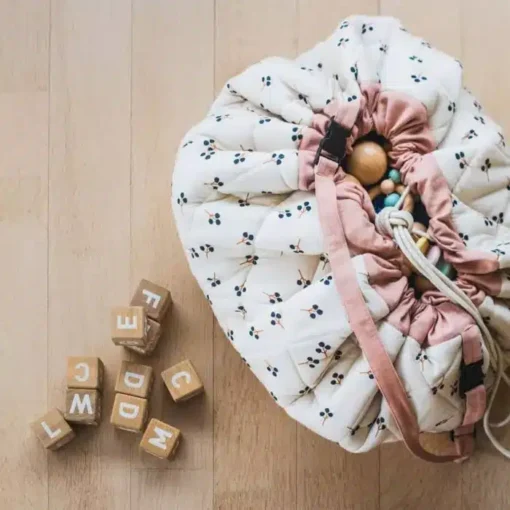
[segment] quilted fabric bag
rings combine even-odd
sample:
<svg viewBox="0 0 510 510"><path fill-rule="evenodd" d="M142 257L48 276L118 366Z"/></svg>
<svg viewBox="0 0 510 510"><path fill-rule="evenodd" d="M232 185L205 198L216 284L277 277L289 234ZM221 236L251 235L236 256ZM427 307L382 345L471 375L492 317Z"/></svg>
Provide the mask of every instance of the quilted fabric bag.
<svg viewBox="0 0 510 510"><path fill-rule="evenodd" d="M494 438L490 421L489 413L499 382L508 382L506 349L510 348L510 313L505 300L510 297L510 232L509 227L510 159L500 130L462 83L462 64L409 33L393 18L356 16L343 20L330 38L293 60L268 57L227 82L206 117L186 134L178 154L173 179L173 212L190 267L230 342L279 405L294 419L352 452L365 452L384 442L403 440L413 453L426 460L440 462L466 459L473 450L474 425L481 419L492 442L506 456L510 453ZM385 139L389 164L400 172L405 196L417 196L430 219L426 236L441 249L444 260L456 270L456 278L448 278L416 247L412 215L399 204L376 211L368 191L346 173L344 162L357 140L372 132ZM419 434L450 431L458 453L439 456L424 450ZM411 266L434 286L420 295L410 284Z"/></svg>

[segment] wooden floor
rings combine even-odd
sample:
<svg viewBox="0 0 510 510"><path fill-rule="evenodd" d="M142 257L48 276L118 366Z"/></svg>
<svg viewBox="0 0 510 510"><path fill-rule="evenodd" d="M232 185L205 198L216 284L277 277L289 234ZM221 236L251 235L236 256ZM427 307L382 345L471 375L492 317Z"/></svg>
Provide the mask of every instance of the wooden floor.
<svg viewBox="0 0 510 510"><path fill-rule="evenodd" d="M482 436L476 457L464 465L430 466L414 459L398 444L360 456L351 455L292 422L273 402L225 340L186 265L170 212L170 183L175 151L184 132L202 116L225 80L262 57L275 54L292 57L328 35L340 19L355 12L399 16L409 29L463 60L467 84L509 133L510 123L510 73L507 51L510 41L510 2L504 0L104 0L0 0L0 283L0 496L1 508L16 510L159 510L260 509L283 510L443 510L508 509L510 504L509 462L494 454ZM99 429L82 429L76 440L61 452L46 454L33 437L27 424L47 409L63 403L65 362L67 355L100 355L108 369L103 413L108 416L112 400L112 380L122 358L129 356L109 341L108 308L126 302L142 276L171 288L175 306L161 347L151 361L157 372L187 356L193 360L206 385L206 395L176 407L157 380L151 414L181 428L185 438L175 461L167 464L139 454L136 435L114 431L106 419Z"/></svg>

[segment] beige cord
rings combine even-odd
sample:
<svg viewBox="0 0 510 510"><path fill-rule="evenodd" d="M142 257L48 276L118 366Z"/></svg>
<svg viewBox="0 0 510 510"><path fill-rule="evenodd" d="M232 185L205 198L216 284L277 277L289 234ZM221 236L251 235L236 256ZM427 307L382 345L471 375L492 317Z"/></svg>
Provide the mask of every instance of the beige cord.
<svg viewBox="0 0 510 510"><path fill-rule="evenodd" d="M379 212L376 217L376 228L380 233L392 237L403 253L416 269L453 302L469 313L474 319L481 331L484 345L489 353L490 363L496 374L496 378L483 419L484 429L489 439L495 448L506 457L510 459L510 450L505 448L492 434L491 427L497 428L510 424L510 413L503 421L496 423L489 422L489 417L501 379L510 387L510 377L504 372L503 354L499 345L494 340L490 332L486 326L478 310L466 294L432 264L417 247L412 237L414 220L411 213L399 209L411 188L406 187L395 207L386 207ZM417 229L416 233L421 236L422 232ZM432 240L429 236L425 235L429 240Z"/></svg>

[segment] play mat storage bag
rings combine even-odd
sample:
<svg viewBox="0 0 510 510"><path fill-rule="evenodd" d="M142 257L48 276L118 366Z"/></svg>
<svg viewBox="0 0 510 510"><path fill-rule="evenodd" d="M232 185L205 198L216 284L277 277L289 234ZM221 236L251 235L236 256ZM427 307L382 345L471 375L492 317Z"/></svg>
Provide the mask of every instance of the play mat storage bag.
<svg viewBox="0 0 510 510"><path fill-rule="evenodd" d="M508 381L506 352L510 345L510 313L505 300L510 296L510 213L510 160L502 131L463 85L461 63L407 32L394 18L355 16L343 20L329 38L295 59L267 58L227 81L205 118L185 135L178 153L173 177L172 206L179 234L192 270L228 340L278 404L295 420L352 452L365 452L384 442L402 440L415 455L433 462L461 460L472 454L475 424L481 420L493 444L506 456L508 452L494 437L491 430L506 423L490 423L489 414L497 386ZM456 448L444 456L428 452L420 442L420 433L450 432Z"/></svg>

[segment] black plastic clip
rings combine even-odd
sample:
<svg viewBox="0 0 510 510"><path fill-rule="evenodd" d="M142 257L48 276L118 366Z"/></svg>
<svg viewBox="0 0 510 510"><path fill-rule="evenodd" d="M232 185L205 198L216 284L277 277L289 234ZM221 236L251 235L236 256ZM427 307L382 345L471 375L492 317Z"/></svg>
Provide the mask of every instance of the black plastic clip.
<svg viewBox="0 0 510 510"><path fill-rule="evenodd" d="M464 397L467 392L473 389L482 384L484 380L483 365L483 358L477 361L469 364L462 363L460 368L459 387L459 393L461 397Z"/></svg>
<svg viewBox="0 0 510 510"><path fill-rule="evenodd" d="M468 432L460 435L456 434L456 430L450 430L449 433L449 437L452 442L455 442L455 439L464 435L471 436L476 439L477 435L477 430L474 426L472 432Z"/></svg>
<svg viewBox="0 0 510 510"><path fill-rule="evenodd" d="M352 131L343 127L342 125L331 119L326 134L320 141L314 160L314 167L318 164L320 156L323 156L339 164L345 155L347 139ZM324 150L327 154L322 154Z"/></svg>

